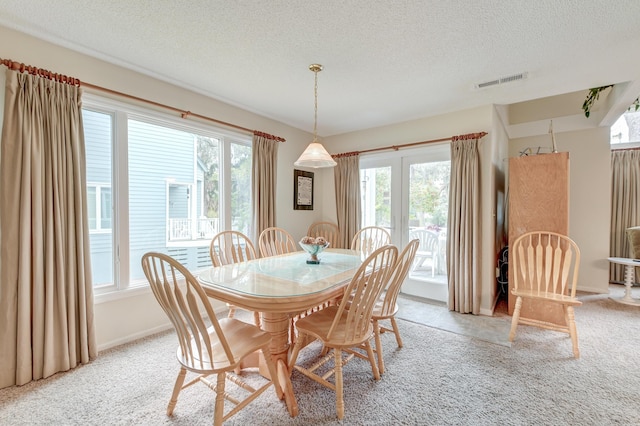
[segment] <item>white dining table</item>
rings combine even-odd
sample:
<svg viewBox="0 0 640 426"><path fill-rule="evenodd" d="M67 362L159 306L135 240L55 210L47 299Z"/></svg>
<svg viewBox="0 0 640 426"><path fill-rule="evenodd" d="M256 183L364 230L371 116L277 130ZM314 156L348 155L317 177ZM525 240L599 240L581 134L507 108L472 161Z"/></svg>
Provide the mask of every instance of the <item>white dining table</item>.
<svg viewBox="0 0 640 426"><path fill-rule="evenodd" d="M291 384L290 372L287 365L289 352L291 346L289 329L292 317L331 300L341 297L345 288L363 261L361 252L345 249L328 249L319 255L320 264L308 264L309 254L303 251L210 268L200 273L198 278L208 296L248 310L262 312L262 328L272 335L271 353L277 368L278 379L282 387L285 401L292 418L298 414L298 408ZM268 375L267 369L260 365L259 357L255 357L255 362L264 376Z"/></svg>

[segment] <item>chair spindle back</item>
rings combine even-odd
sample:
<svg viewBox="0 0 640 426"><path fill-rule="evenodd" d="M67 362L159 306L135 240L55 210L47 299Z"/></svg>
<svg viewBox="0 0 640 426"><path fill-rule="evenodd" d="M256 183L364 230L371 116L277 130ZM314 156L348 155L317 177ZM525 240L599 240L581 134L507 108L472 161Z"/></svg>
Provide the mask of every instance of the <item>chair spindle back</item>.
<svg viewBox="0 0 640 426"><path fill-rule="evenodd" d="M170 256L160 253L151 252L145 254L142 258L143 269L155 297L173 325L178 337L181 353L184 358L194 365L199 365L201 369L215 369L213 347L220 346L226 355L225 363L233 363L234 359L209 300L196 278L182 265ZM212 325L215 331L215 335L209 334L207 321ZM214 345L212 338L216 338L220 345Z"/></svg>
<svg viewBox="0 0 640 426"><path fill-rule="evenodd" d="M343 333L342 338L345 344L362 338L370 332L373 307L387 284L397 257L397 248L392 245L385 245L372 252L361 265L347 287L327 336L328 339L335 339L332 335L338 332ZM343 314L347 315L346 327L338 331L336 327Z"/></svg>
<svg viewBox="0 0 640 426"><path fill-rule="evenodd" d="M514 265L514 288L524 288L540 293L547 293L567 295L575 297L580 259L580 251L576 243L568 237L554 232L543 231L527 233L517 238L513 245L512 253Z"/></svg>

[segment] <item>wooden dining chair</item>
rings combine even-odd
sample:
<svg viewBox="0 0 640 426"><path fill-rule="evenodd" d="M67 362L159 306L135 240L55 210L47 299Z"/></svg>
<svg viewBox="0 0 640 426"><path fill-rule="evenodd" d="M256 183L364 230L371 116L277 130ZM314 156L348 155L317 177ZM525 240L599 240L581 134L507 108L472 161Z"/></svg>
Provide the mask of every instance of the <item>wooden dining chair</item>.
<svg viewBox="0 0 640 426"><path fill-rule="evenodd" d="M267 257L294 252L297 251L296 244L292 236L287 231L282 228L276 227L270 227L265 229L260 233L258 243L261 257ZM290 338L293 343L296 337L294 326L294 323L302 314L295 315L290 319L289 330Z"/></svg>
<svg viewBox="0 0 640 426"><path fill-rule="evenodd" d="M227 231L222 231L215 235L211 241L209 253L214 266L218 266L237 263L255 259L257 258L255 247L249 238L243 233L236 231L229 230Z"/></svg>
<svg viewBox="0 0 640 426"><path fill-rule="evenodd" d="M373 309L372 318L375 340L375 350L378 360L378 367L380 374L384 373L383 351L380 334L384 332L393 332L395 336L398 348L402 348L403 344L395 316L398 311L397 298L403 283L411 267L419 247L420 242L417 238L407 244L403 250L398 256L386 289L375 304ZM391 328L386 327L380 322L386 320L390 320Z"/></svg>
<svg viewBox="0 0 640 426"><path fill-rule="evenodd" d="M182 265L171 257L165 254L151 252L145 254L142 259L142 267L155 297L175 328L179 343L176 355L180 368L167 409L167 415L171 416L177 403L181 390L199 382L206 384L208 388L215 391L214 425L220 425L258 397L273 384L277 395L280 399L283 393L277 378L276 368L270 352L271 335L255 326L232 318L217 319L208 297L195 277ZM261 351L271 379L255 379L261 382L248 384L243 376L252 373L244 369L242 377L233 373L246 357L252 356L256 351ZM197 376L185 384L187 372L195 373ZM224 391L228 382L235 386L234 392Z"/></svg>
<svg viewBox="0 0 640 426"><path fill-rule="evenodd" d="M343 381L343 367L355 356L366 358L370 363L375 380L379 380L380 376L372 347L370 341L373 335L372 313L375 304L388 281L397 257L397 247L390 245L386 245L374 251L361 265L351 280L339 305L333 305L299 319L296 323L298 336L289 360L289 370L295 369L310 378L336 392L336 408L338 419L344 418ZM326 349L332 351L319 361L308 367L296 364L298 354L309 339L320 341ZM316 370L333 359L333 369L320 376ZM366 356L354 349L363 345L366 351ZM326 380L334 376L333 382ZM345 351L347 356L343 357Z"/></svg>
<svg viewBox="0 0 640 426"><path fill-rule="evenodd" d="M322 236L330 243L330 247L335 248L342 248L341 238L341 234L338 225L332 222L321 221L323 222L315 222L310 225L307 232L307 236L313 237L317 237Z"/></svg>
<svg viewBox="0 0 640 426"><path fill-rule="evenodd" d="M255 259L257 258L255 247L249 238L241 232L230 230L220 232L214 236L210 243L210 256L213 266L217 267L222 265L233 264ZM228 318L234 317L237 307L231 304L227 303L228 310ZM260 312L253 312L255 326L261 327Z"/></svg>
<svg viewBox="0 0 640 426"><path fill-rule="evenodd" d="M574 307L583 303L575 298L580 260L580 251L576 243L567 236L554 232L536 231L526 233L517 238L509 249L509 259L513 264L514 277L508 277L513 280L512 294L516 297L515 308L513 314L509 340L513 341L519 323L531 325L550 330L561 331L569 334L572 342L574 358L580 358L577 331L575 320ZM523 318L521 312L523 301L534 302L541 309L551 306L560 306L563 312L565 325L535 319Z"/></svg>
<svg viewBox="0 0 640 426"><path fill-rule="evenodd" d="M324 237L329 243L330 248L342 248L341 236L338 225L332 222L320 221L322 222L315 222L310 225L307 232L307 236L316 238L319 237ZM335 300L330 300L297 315L292 318L292 326L290 331L291 337L291 341L295 343L296 335L294 323L299 319L314 312L329 306L335 302Z"/></svg>
<svg viewBox="0 0 640 426"><path fill-rule="evenodd" d="M383 228L375 226L369 226L358 231L353 238L351 244L351 249L361 251L366 255L370 254L378 248L391 243L391 238L389 232Z"/></svg>
<svg viewBox="0 0 640 426"><path fill-rule="evenodd" d="M266 257L289 253L297 251L296 243L291 235L287 231L282 228L276 227L270 227L265 229L260 233L258 243L261 257Z"/></svg>

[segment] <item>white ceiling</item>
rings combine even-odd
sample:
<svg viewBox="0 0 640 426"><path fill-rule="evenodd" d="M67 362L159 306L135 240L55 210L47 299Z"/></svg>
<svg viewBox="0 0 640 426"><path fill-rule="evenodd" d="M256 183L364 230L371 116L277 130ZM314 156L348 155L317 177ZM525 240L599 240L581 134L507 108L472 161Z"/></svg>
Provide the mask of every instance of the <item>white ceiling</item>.
<svg viewBox="0 0 640 426"><path fill-rule="evenodd" d="M640 81L640 0L315 0L153 0L0 0L0 24L178 85L308 131L313 131L313 73L307 69L312 62L325 65L318 77L318 134L327 136L490 104L508 104L618 83ZM478 90L474 84L523 72L528 73L528 79Z"/></svg>

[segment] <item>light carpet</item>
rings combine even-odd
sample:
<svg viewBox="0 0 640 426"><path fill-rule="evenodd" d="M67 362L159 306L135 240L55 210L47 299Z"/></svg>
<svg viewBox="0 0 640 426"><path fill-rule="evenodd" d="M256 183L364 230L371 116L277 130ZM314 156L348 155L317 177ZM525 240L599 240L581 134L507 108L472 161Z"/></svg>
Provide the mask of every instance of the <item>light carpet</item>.
<svg viewBox="0 0 640 426"><path fill-rule="evenodd" d="M369 364L356 358L344 368L345 402L345 419L337 421L334 393L296 372L291 376L301 414L291 419L282 401L270 389L226 424L233 425L540 425L640 425L638 353L637 334L640 327L640 308L619 304L602 295L581 295L584 305L575 309L582 358L573 360L570 338L564 334L521 325L512 348L402 320L398 321L406 347L398 350L392 333L382 335L387 370L380 381L373 381ZM208 425L212 423L214 393L203 385L195 385L182 393L172 418L164 414L178 368L175 359L176 339L173 333L164 333L103 352L93 363L27 385L0 390L0 425ZM310 362L320 350L316 344L301 354L306 362Z"/></svg>

